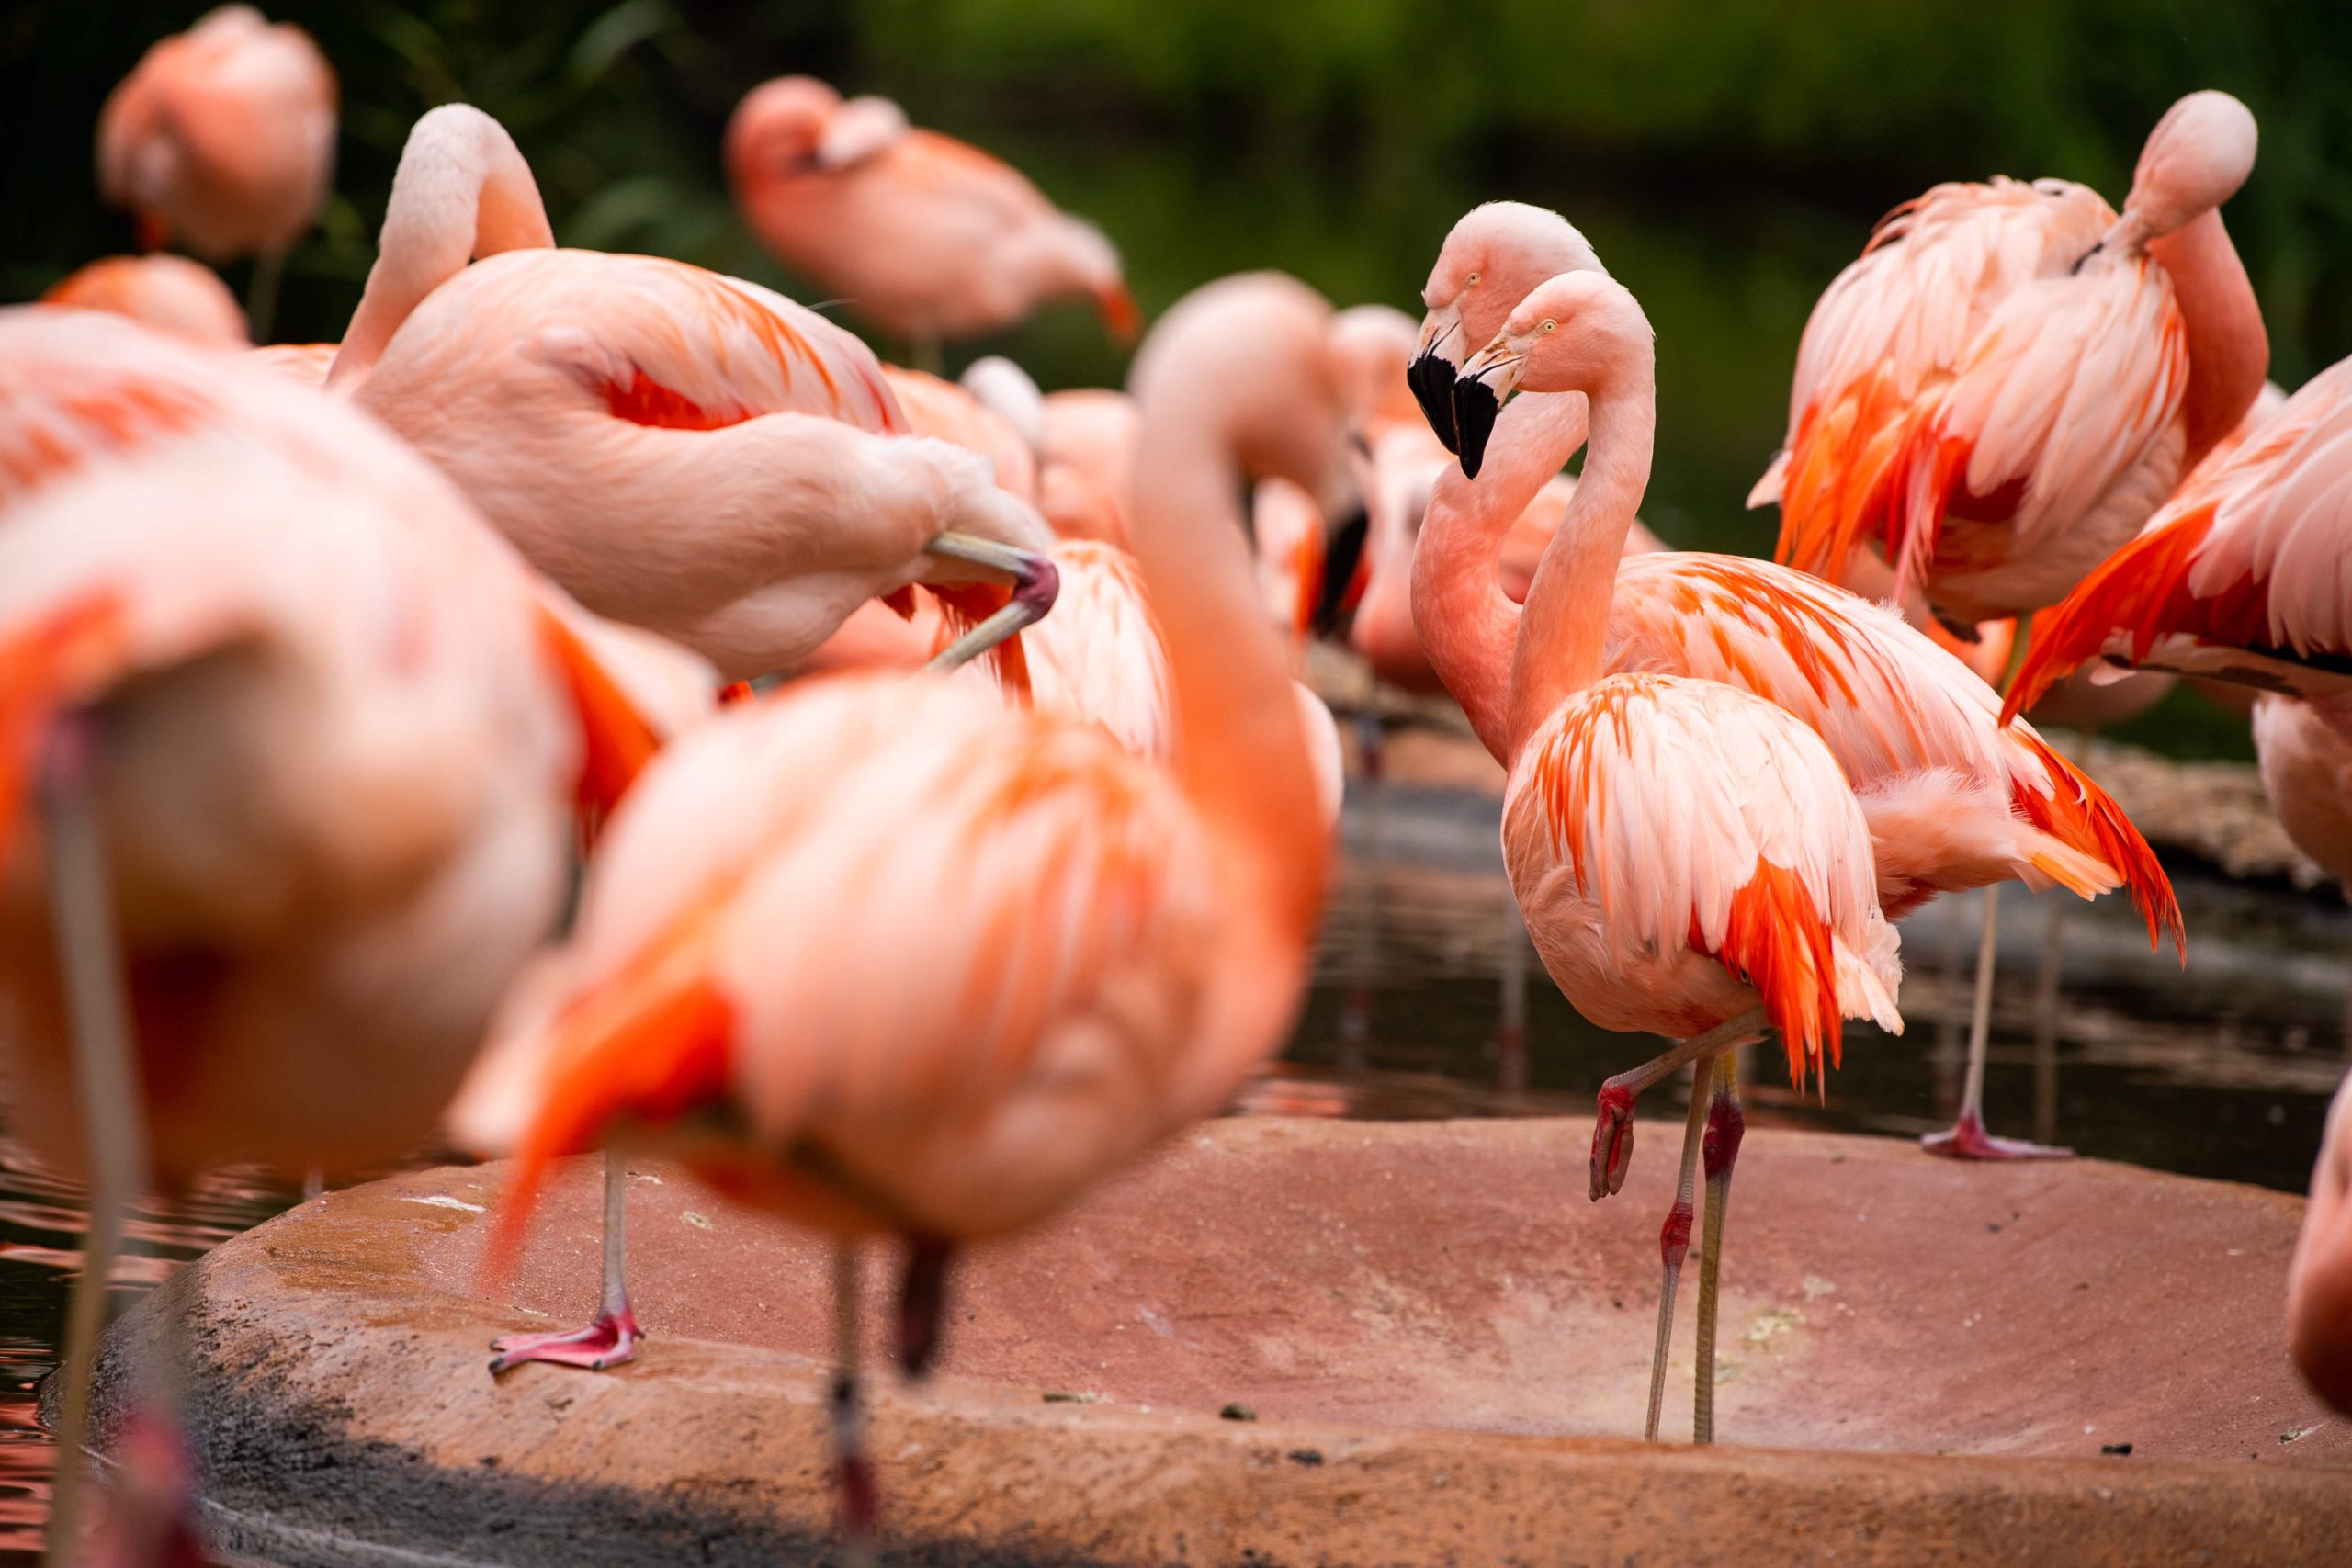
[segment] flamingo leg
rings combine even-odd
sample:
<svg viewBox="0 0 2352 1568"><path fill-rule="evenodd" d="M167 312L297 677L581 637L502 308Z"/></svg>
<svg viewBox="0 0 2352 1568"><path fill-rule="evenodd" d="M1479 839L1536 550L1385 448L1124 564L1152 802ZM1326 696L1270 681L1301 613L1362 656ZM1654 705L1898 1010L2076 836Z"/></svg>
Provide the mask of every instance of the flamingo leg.
<svg viewBox="0 0 2352 1568"><path fill-rule="evenodd" d="M1590 1197L1594 1201L1619 1191L1630 1162L1634 1144L1633 1121L1635 1098L1645 1089L1686 1064L1713 1055L1767 1027L1765 1010L1760 1005L1675 1046L1647 1063L1605 1080L1600 1092L1590 1168Z"/></svg>
<svg viewBox="0 0 2352 1568"><path fill-rule="evenodd" d="M1035 552L986 539L950 532L938 536L925 547L927 553L945 558L978 565L1012 577L1014 590L1008 603L935 655L925 667L933 670L954 670L1042 618L1051 608L1058 593L1058 570L1050 558Z"/></svg>
<svg viewBox="0 0 2352 1568"><path fill-rule="evenodd" d="M70 1297L63 1358L64 1393L57 1433L57 1464L45 1562L57 1566L84 1560L81 1521L92 1373L129 1211L147 1184L143 1091L136 1062L128 992L118 941L102 832L90 796L92 736L85 721L70 719L58 726L46 754L41 804L52 916L68 1016L90 1180L90 1213L83 1266ZM164 1561L163 1552L190 1543L184 1517L190 1472L178 1422L179 1368L169 1349L157 1364L134 1369L136 1396L114 1448L121 1478L105 1529L107 1547L126 1561Z"/></svg>
<svg viewBox="0 0 2352 1568"><path fill-rule="evenodd" d="M644 1336L633 1314L626 1289L626 1163L618 1154L606 1150L604 1177L603 1280L599 1311L588 1325L571 1330L501 1337L492 1343L496 1354L489 1368L494 1375L532 1360L596 1371L630 1360Z"/></svg>
<svg viewBox="0 0 2352 1568"><path fill-rule="evenodd" d="M1702 1235L1698 1302L1698 1340L1694 1375L1694 1444L1705 1445L1713 1442L1715 1355L1720 1260L1731 1177L1745 1128L1744 1114L1738 1100L1736 1052L1726 1050L1713 1066L1715 1089L1709 1105L1704 1132L1704 1159L1708 1192ZM1694 1101L1700 1098L1694 1082Z"/></svg>
<svg viewBox="0 0 2352 1568"><path fill-rule="evenodd" d="M873 1568L878 1521L878 1499L872 1468L865 1445L865 1413L863 1406L860 1364L860 1261L855 1243L844 1240L837 1242L834 1256L835 1339L836 1365L830 1402L841 1528L843 1538L842 1561L852 1568Z"/></svg>
<svg viewBox="0 0 2352 1568"><path fill-rule="evenodd" d="M1989 1045L1989 1017L1996 965L1998 884L1983 889L1984 914L1972 1007L1966 1070L1962 1104L1955 1124L1946 1131L1923 1136L1921 1145L1929 1153L1948 1157L1989 1160L2073 1157L2071 1149L1992 1137L1985 1132L1982 1110L1983 1087Z"/></svg>
<svg viewBox="0 0 2352 1568"><path fill-rule="evenodd" d="M1663 1275L1645 1434L1645 1440L1656 1441L1659 1426L1679 1273L1688 1251L1691 1231L1696 1168L1707 1122L1709 1097L1705 1089L1713 1074L1713 1062L1701 1062L1694 1075L1676 1196L1660 1233Z"/></svg>
<svg viewBox="0 0 2352 1568"><path fill-rule="evenodd" d="M278 250L262 253L256 256L249 280L245 310L248 334L256 345L270 343L287 252Z"/></svg>
<svg viewBox="0 0 2352 1568"><path fill-rule="evenodd" d="M910 335L908 344L910 367L933 376L944 377L944 355L943 335L935 331L922 331Z"/></svg>
<svg viewBox="0 0 2352 1568"><path fill-rule="evenodd" d="M1499 1003L1497 1045L1498 1088L1518 1094L1527 1089L1528 972L1531 944L1522 912L1514 897L1505 899L1503 947L1498 976Z"/></svg>
<svg viewBox="0 0 2352 1568"><path fill-rule="evenodd" d="M946 1284L953 1254L948 1243L919 1235L911 1241L910 1253L901 1277L898 1314L899 1361L905 1375L917 1379L926 1376L937 1356L944 1327Z"/></svg>

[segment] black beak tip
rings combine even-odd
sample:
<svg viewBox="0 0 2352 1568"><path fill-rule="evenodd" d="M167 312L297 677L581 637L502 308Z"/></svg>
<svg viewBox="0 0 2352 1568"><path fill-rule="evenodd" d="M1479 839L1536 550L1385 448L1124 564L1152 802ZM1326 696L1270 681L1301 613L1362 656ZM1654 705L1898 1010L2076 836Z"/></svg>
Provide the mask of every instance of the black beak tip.
<svg viewBox="0 0 2352 1568"><path fill-rule="evenodd" d="M1412 361L1408 370L1408 383L1433 432L1448 452L1458 451L1451 390L1456 372L1454 367L1432 353L1424 351Z"/></svg>
<svg viewBox="0 0 2352 1568"><path fill-rule="evenodd" d="M1482 467L1485 449L1499 412L1499 401L1487 383L1476 378L1462 378L1453 382L1451 391L1453 422L1458 441L1457 451L1464 476L1475 479Z"/></svg>

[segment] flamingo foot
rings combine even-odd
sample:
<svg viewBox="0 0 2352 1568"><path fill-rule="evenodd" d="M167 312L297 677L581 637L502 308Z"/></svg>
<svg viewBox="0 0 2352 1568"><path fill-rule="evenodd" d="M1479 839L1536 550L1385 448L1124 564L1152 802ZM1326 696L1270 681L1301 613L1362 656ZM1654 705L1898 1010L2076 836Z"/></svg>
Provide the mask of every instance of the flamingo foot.
<svg viewBox="0 0 2352 1568"><path fill-rule="evenodd" d="M1630 1161L1634 1145L1634 1095L1627 1089L1612 1083L1604 1084L1598 1098L1598 1114L1590 1163L1590 1199L1596 1201L1621 1190Z"/></svg>
<svg viewBox="0 0 2352 1568"><path fill-rule="evenodd" d="M566 1331L502 1337L492 1343L496 1355L489 1367L494 1376L525 1363L535 1361L599 1371L632 1359L643 1337L631 1310L625 1303L618 1308L603 1310L587 1325Z"/></svg>
<svg viewBox="0 0 2352 1568"><path fill-rule="evenodd" d="M200 1568L207 1562L189 1515L195 1493L193 1463L185 1438L169 1416L152 1405L134 1410L113 1445L116 1478L106 1493L101 1516L75 1561L103 1568Z"/></svg>
<svg viewBox="0 0 2352 1568"><path fill-rule="evenodd" d="M1941 1133L1928 1134L1919 1139L1922 1149L1932 1155L1957 1159L1996 1161L2032 1159L2069 1159L2075 1157L2072 1148L2037 1144L2028 1141L1994 1137L1985 1131L1980 1115L1973 1109L1963 1111L1954 1126Z"/></svg>

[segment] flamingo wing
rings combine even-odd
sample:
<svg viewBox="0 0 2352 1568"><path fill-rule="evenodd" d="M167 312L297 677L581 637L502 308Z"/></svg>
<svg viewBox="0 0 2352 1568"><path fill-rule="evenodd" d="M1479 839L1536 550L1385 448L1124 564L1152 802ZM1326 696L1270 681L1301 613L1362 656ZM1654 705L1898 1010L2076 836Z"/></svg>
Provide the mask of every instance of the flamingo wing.
<svg viewBox="0 0 2352 1568"><path fill-rule="evenodd" d="M1060 591L1052 613L1023 633L1035 704L1041 711L1100 724L1135 756L1165 761L1171 756L1174 727L1172 694L1166 648L1134 558L1117 547L1087 539L1057 542L1050 552L1060 574Z"/></svg>
<svg viewBox="0 0 2352 1568"><path fill-rule="evenodd" d="M1841 1019L1864 1015L1899 1032L1897 936L1878 909L1870 834L1851 789L1820 739L1767 702L1716 683L1636 673L1607 677L1573 696L1532 739L1514 773L1503 826L1506 852L1533 930L1544 897L1566 891L1592 906L1610 975L1639 976L1680 954L1702 954L1758 992L1786 1046L1793 1081L1837 1056Z"/></svg>
<svg viewBox="0 0 2352 1568"><path fill-rule="evenodd" d="M2035 617L2028 655L2012 685L2005 713L2029 706L2068 670L2100 655L2126 664L2153 663L2194 673L2248 675L2262 683L2340 690L2352 662L2352 360L2318 375L2222 461L2203 465L2134 540L2092 572L2064 602Z"/></svg>
<svg viewBox="0 0 2352 1568"><path fill-rule="evenodd" d="M521 1145L526 1186L545 1158L585 1145L622 1116L691 1134L696 1114L722 1111L820 1185L888 1222L932 1234L981 1234L1022 1222L1069 1195L1084 1171L1145 1145L1190 1112L1179 1085L1208 986L1216 899L1203 831L1165 773L1129 757L1095 728L1005 709L964 682L877 674L831 678L785 697L730 710L675 745L616 819L588 890L577 938L458 1109L461 1132L491 1145Z"/></svg>

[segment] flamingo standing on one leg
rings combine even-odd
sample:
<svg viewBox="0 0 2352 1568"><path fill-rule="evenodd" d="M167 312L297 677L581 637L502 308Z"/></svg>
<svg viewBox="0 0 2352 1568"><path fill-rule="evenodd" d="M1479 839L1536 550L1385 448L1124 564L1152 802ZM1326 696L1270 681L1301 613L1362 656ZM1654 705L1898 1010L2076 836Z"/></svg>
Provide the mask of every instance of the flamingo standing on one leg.
<svg viewBox="0 0 2352 1568"><path fill-rule="evenodd" d="M442 476L372 423L255 368L95 312L41 308L0 312L0 976L17 1129L48 1162L92 1178L92 1239L71 1313L51 1562L76 1560L75 1500L89 1363L126 1204L228 1160L347 1168L390 1159L425 1135L456 1087L514 970L555 925L563 902L562 819L574 779L595 807L609 807L646 753L642 733L513 555Z"/></svg>
<svg viewBox="0 0 2352 1568"><path fill-rule="evenodd" d="M1630 293L1594 270L1546 283L1509 319L1504 334L1464 364L1464 398L1508 396L1515 378L1589 395L1593 441L1578 488L1537 572L1523 612L1512 615L1491 574L1428 585L1424 627L1432 659L1508 768L1501 837L1513 889L1545 967L1581 1012L1604 1027L1687 1037L1665 1063L1700 1062L1679 1195L1661 1243L1666 1269L1648 1428L1655 1437L1675 1287L1690 1232L1692 1165L1706 1134L1718 1152L1708 1163L1710 1241L1717 1241L1740 1117L1728 1077L1713 1104L1704 1091L1718 1055L1770 1024L1781 1032L1795 1082L1836 1058L1843 1017L1866 1016L1899 1032L1897 937L1881 912L1871 829L1853 789L1820 737L1774 704L1729 684L1650 671L1611 672L1611 594L1628 527L1647 481L1654 422L1654 362L1650 327ZM1697 1438L1712 1441L1712 1343L1701 1344ZM1456 411L1465 464L1478 467L1486 436L1473 412ZM1433 519L1423 543L1424 573L1449 544L1449 520ZM1702 1255L1702 1294L1711 1327L1715 1247ZM1505 665L1487 661L1498 626L1510 646ZM1462 626L1458 615L1481 610L1486 626ZM1611 1150L1607 1169L1622 1178L1622 1156Z"/></svg>
<svg viewBox="0 0 2352 1568"><path fill-rule="evenodd" d="M267 338L284 257L313 220L328 192L335 137L337 88L332 69L306 33L288 24L269 25L251 6L228 4L208 14L187 31L156 42L106 101L98 125L97 164L100 187L107 201L131 209L145 246L178 243L209 260L256 257L247 310L254 337Z"/></svg>
<svg viewBox="0 0 2352 1568"><path fill-rule="evenodd" d="M1737 686L1783 709L1825 741L1857 796L1872 837L1879 902L1894 917L1939 893L2018 878L2038 887L2056 884L2086 897L2130 883L2154 935L2167 926L2178 936L2177 907L2151 852L2108 796L2023 726L2001 727L1994 693L1894 613L1795 570L1742 558L1668 552L1623 558L1600 631L1608 671L1653 673ZM1496 414L1498 399L1528 378L1525 366L1494 365L1487 380L1462 380L1455 417L1464 467L1480 470L1476 483L1449 472L1434 495L1415 562L1415 617L1432 660L1491 751L1508 758L1512 649L1522 614L1502 593L1493 567L1501 533L1584 435L1584 399L1555 392L1549 378ZM1678 1052L1604 1085L1591 1173L1595 1198L1618 1190L1629 1156L1634 1097L1687 1055ZM1606 275L1581 271L1541 286L1532 298Z"/></svg>
<svg viewBox="0 0 2352 1568"><path fill-rule="evenodd" d="M1283 647L1258 612L1234 503L1244 450L1317 486L1342 458L1338 393L1310 350L1329 309L1295 282L1258 277L1211 285L1169 312L1135 370L1145 430L1133 515L1136 548L1165 628L1182 744L1173 767L1142 761L1093 725L1002 708L972 684L915 674L842 676L725 714L669 751L617 818L589 882L578 936L546 969L459 1107L472 1138L518 1149L501 1241L511 1248L547 1162L623 1122L665 1139L720 1186L831 1233L839 1247L835 1430L845 1530L862 1547L874 1530L874 1482L862 1449L856 1350L857 1247L876 1235L912 1242L900 1354L914 1371L933 1354L948 1251L1034 1223L1177 1128L1217 1107L1283 1038L1296 1008L1327 869Z"/></svg>
<svg viewBox="0 0 2352 1568"><path fill-rule="evenodd" d="M136 257L114 256L89 263L51 286L41 296L41 302L107 310L194 341L220 347L244 347L250 343L244 313L219 276L208 267L181 256L161 253Z"/></svg>
<svg viewBox="0 0 2352 1568"><path fill-rule="evenodd" d="M921 368L937 372L941 339L989 333L1013 325L1049 300L1074 296L1091 299L1115 339L1131 344L1140 322L1114 247L1095 226L1059 211L1012 166L960 141L910 126L897 104L873 96L848 99L815 77L787 75L757 87L737 107L726 134L726 164L738 205L751 231L783 262L888 331L916 345Z"/></svg>

